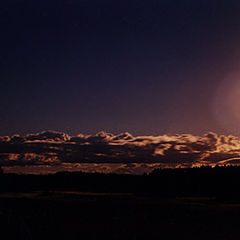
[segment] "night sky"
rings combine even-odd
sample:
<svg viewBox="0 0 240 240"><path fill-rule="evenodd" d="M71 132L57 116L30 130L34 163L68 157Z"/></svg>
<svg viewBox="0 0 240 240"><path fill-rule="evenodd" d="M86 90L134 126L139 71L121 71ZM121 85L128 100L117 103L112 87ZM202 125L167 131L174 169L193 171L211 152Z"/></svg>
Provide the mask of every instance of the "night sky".
<svg viewBox="0 0 240 240"><path fill-rule="evenodd" d="M137 135L150 135L183 133L202 134L209 131L240 135L240 111L238 107L240 93L235 91L232 97L232 91L237 89L238 79L240 52L239 46L240 34L240 1L206 1L175 0L159 1L147 0L137 1L133 0L109 1L72 0L44 1L10 0L1 3L0 12L1 43L0 60L0 77L1 81L0 94L1 101L0 128L1 135L24 134L46 130L64 131L70 134L87 133L93 134L102 130L115 133L127 131ZM232 81L232 85L225 84Z"/></svg>

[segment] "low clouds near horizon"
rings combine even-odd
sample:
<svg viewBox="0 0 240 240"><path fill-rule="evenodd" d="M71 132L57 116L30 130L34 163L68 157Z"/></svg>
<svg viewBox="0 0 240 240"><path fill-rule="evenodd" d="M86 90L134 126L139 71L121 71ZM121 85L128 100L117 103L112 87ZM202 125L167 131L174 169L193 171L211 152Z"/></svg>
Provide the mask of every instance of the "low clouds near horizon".
<svg viewBox="0 0 240 240"><path fill-rule="evenodd" d="M44 132L28 134L24 136L17 135L0 137L0 163L6 171L40 173L54 172L63 170L76 171L74 170L87 171L113 172L120 173L138 173L149 172L158 167L164 168L169 167L192 167L204 165L240 164L240 138L230 135L219 135L211 132L207 133L202 136L197 136L189 134L166 135L154 136L134 136L127 132L116 135L104 132L100 132L94 135L90 135L80 134L76 136L71 136L65 133L53 131L44 131Z"/></svg>

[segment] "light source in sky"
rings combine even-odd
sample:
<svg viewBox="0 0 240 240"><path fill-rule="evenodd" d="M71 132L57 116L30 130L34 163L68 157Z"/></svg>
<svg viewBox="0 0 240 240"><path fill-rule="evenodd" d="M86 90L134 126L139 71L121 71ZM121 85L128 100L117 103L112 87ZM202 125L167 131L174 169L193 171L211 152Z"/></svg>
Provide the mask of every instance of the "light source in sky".
<svg viewBox="0 0 240 240"><path fill-rule="evenodd" d="M222 128L227 132L236 135L240 135L240 71L231 74L226 77L220 82L219 86L216 90L216 92L213 104L213 109L215 116L216 120L221 127Z"/></svg>

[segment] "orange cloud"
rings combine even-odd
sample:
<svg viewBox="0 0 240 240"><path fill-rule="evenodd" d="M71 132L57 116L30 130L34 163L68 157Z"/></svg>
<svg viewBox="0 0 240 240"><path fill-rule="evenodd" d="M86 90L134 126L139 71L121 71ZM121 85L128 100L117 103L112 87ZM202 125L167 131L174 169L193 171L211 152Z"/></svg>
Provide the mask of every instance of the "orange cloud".
<svg viewBox="0 0 240 240"><path fill-rule="evenodd" d="M50 131L44 131L44 132L22 136L18 135L0 137L0 164L9 170L15 168L27 168L39 166L43 169L51 168L59 170L60 168L65 169L91 171L137 173L148 172L156 167L190 167L202 165L231 164L239 164L240 154L240 139L234 136L219 135L211 132L207 133L202 136L197 136L189 134L184 134L153 136L134 136L127 132L116 135L104 132L103 131L94 135L88 135L80 134L76 136L71 136L65 133Z"/></svg>

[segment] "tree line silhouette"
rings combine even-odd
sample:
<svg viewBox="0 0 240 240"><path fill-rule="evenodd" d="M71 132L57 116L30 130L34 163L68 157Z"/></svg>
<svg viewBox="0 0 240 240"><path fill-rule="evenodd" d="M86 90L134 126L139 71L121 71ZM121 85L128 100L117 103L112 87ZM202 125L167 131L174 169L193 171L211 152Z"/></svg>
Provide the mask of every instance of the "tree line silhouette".
<svg viewBox="0 0 240 240"><path fill-rule="evenodd" d="M105 192L132 193L138 195L145 195L163 197L188 197L192 196L197 197L214 197L222 200L226 199L240 201L240 166L217 166L213 168L208 166L202 166L204 167L192 168L162 169L156 169L151 172L152 173L140 175L118 174L91 173L79 172L58 172L54 174L41 175L3 173L1 169L0 174L0 192L18 192L41 191L70 191L93 192Z"/></svg>

